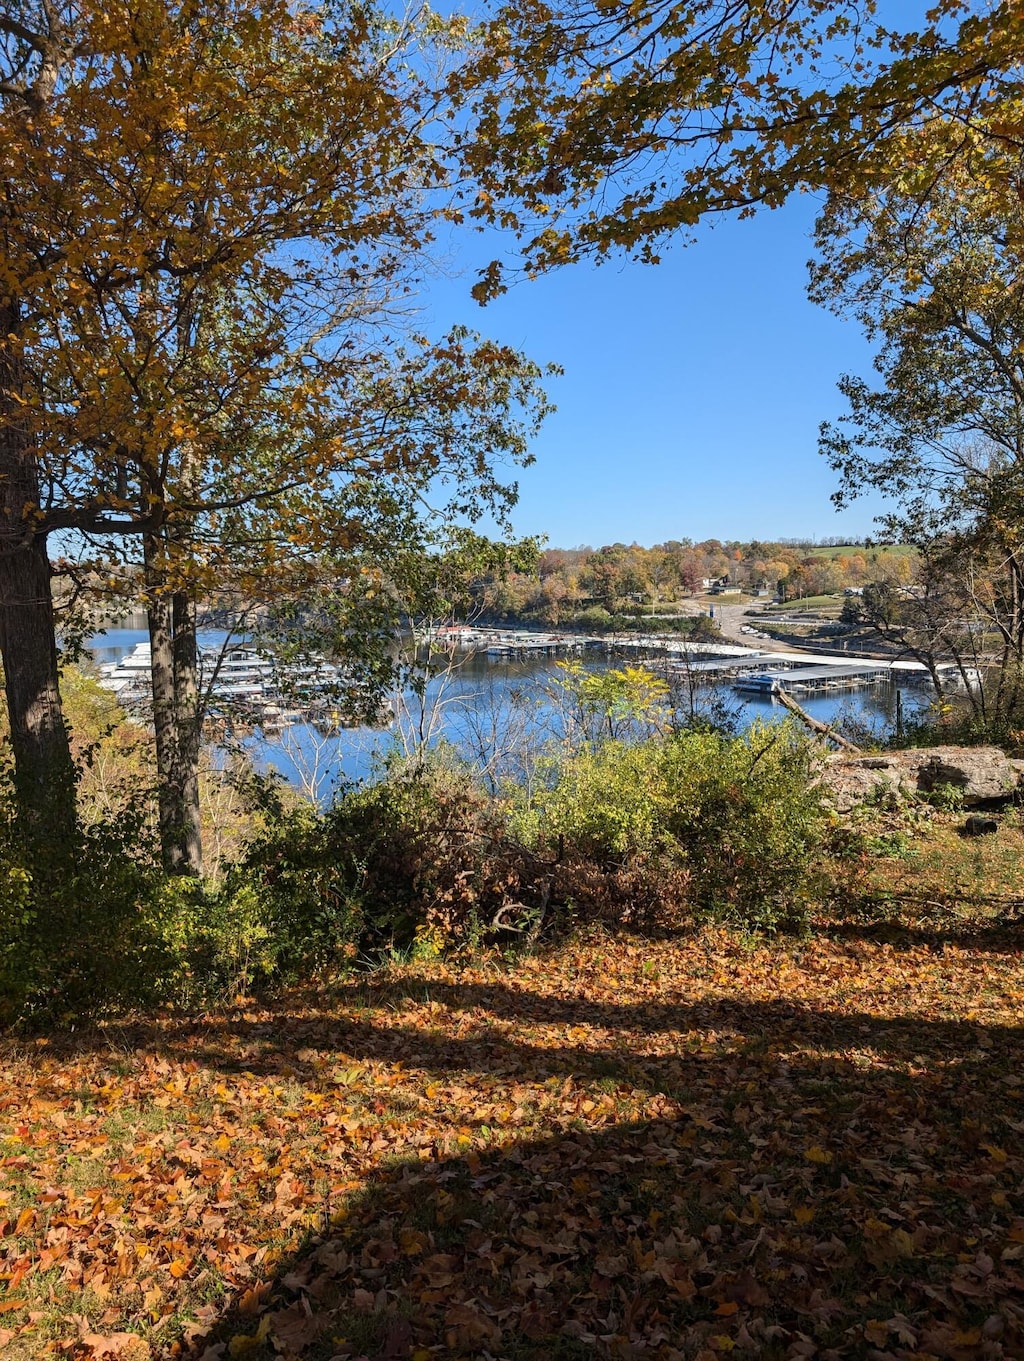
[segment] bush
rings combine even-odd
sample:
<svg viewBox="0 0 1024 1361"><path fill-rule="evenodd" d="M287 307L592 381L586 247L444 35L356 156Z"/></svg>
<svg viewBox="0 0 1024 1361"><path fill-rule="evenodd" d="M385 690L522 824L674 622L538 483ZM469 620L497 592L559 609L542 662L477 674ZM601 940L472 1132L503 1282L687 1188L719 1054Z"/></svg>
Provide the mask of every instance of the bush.
<svg viewBox="0 0 1024 1361"><path fill-rule="evenodd" d="M521 887L531 856L508 841L503 809L444 748L420 762L394 762L377 784L347 791L321 816L308 805L274 817L226 881L224 896L242 906L253 896L260 907L256 919L267 934L253 945L247 964L255 981L302 976L336 967L354 956L392 947L405 948L425 939L444 945L477 938ZM215 971L231 960L216 940L204 966Z"/></svg>
<svg viewBox="0 0 1024 1361"><path fill-rule="evenodd" d="M243 864L224 885L163 874L148 806L139 800L135 808L99 818L89 809L92 818L63 843L43 846L21 840L12 816L0 817L0 1024L21 1020L62 1022L160 1002L187 1003L215 998L305 969L326 932L311 930L311 920L329 915L329 895L283 866L278 875L288 882L278 889ZM302 844L297 813L288 828L292 843ZM305 822L315 827L316 818L310 811Z"/></svg>
<svg viewBox="0 0 1024 1361"><path fill-rule="evenodd" d="M192 975L267 981L335 968L354 955L429 942L437 949L493 938L527 938L543 923L551 930L592 920L642 930L680 929L701 915L720 914L760 930L803 926L826 823L810 785L808 746L791 726L756 728L742 739L703 730L639 743L608 741L551 759L545 784L531 796L517 786L495 800L448 751L435 751L422 763L394 763L378 784L348 791L322 817L306 807L276 817L228 879L222 899L192 932Z"/></svg>
<svg viewBox="0 0 1024 1361"><path fill-rule="evenodd" d="M632 745L614 742L566 757L553 768L549 787L515 809L514 827L527 843L550 852L557 846L568 863L590 863L619 881L626 871L636 887L652 877L662 889L642 895L653 903L647 914L662 925L679 925L683 902L699 913L724 914L748 926L769 930L803 925L825 830L817 794L811 789L808 745L789 724L755 727L742 739L711 731L686 732L671 739Z"/></svg>
<svg viewBox="0 0 1024 1361"><path fill-rule="evenodd" d="M425 762L393 764L378 784L348 791L322 816L309 804L285 806L264 783L259 831L221 885L163 876L143 819L126 816L82 829L61 849L29 853L0 822L0 1018L32 1015L65 1018L153 1001L194 1002L346 968L357 955L394 946L439 949L486 939L530 939L542 925L555 929L593 920L640 930L680 929L701 915L721 914L758 929L793 928L804 922L826 824L809 784L809 749L792 727L757 727L741 739L706 730L632 743L609 739L554 756L533 795L518 787L495 800L448 751L433 752Z"/></svg>
<svg viewBox="0 0 1024 1361"><path fill-rule="evenodd" d="M605 868L623 863L630 857L659 853L670 848L672 841L666 830L671 797L664 760L665 745L655 740L639 743L607 740L593 748L585 748L555 761L548 767L549 787L540 790L529 804L520 804L512 814L512 828L527 844L568 845L576 855Z"/></svg>
<svg viewBox="0 0 1024 1361"><path fill-rule="evenodd" d="M575 627L581 630L596 633L607 632L612 626L612 614L602 606L591 606L579 612L572 622Z"/></svg>
<svg viewBox="0 0 1024 1361"><path fill-rule="evenodd" d="M407 945L426 934L444 943L476 939L508 905L529 890L532 857L509 838L503 807L448 750L433 751L425 762L395 763L381 782L348 795L325 817L325 830L335 854L341 853L358 872L358 889L364 917L365 937L368 943Z"/></svg>
<svg viewBox="0 0 1024 1361"><path fill-rule="evenodd" d="M811 747L802 734L789 724L755 726L739 739L708 731L688 733L669 745L666 752L673 795L669 829L694 873L694 901L707 911L723 911L744 924L761 929L792 928L804 925L825 838L826 822L817 790L811 784Z"/></svg>
<svg viewBox="0 0 1024 1361"><path fill-rule="evenodd" d="M240 863L229 872L217 901L221 925L211 934L207 951L197 964L227 982L233 969L238 973L239 986L311 976L336 966L355 952L364 926L359 894L359 866L350 851L337 843L330 814L320 817L312 804L301 804L267 817L264 830L250 842Z"/></svg>
<svg viewBox="0 0 1024 1361"><path fill-rule="evenodd" d="M82 828L62 844L42 848L21 842L9 820L0 825L0 1020L7 1023L25 1015L45 1015L69 1018L153 1000L170 965L153 907L161 876L144 822L127 814Z"/></svg>

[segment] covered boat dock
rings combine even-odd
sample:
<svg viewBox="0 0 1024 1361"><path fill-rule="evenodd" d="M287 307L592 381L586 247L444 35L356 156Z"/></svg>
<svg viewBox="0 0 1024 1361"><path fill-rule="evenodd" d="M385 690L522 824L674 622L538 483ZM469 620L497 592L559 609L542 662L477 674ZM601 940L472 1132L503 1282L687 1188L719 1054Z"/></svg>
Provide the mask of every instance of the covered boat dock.
<svg viewBox="0 0 1024 1361"><path fill-rule="evenodd" d="M738 690L766 695L776 694L780 691L818 694L878 683L892 679L892 669L888 662L867 661L859 663L832 664L798 667L783 671L759 672L738 678L733 685Z"/></svg>

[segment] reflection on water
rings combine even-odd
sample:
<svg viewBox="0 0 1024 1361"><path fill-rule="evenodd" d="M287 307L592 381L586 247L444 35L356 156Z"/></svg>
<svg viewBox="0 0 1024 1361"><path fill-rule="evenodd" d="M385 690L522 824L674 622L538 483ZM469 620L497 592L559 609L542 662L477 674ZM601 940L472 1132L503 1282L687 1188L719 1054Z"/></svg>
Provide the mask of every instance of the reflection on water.
<svg viewBox="0 0 1024 1361"><path fill-rule="evenodd" d="M244 743L259 769L272 769L322 802L338 785L370 779L389 754L413 749L422 742L447 741L498 781L502 776L521 775L530 753L546 740L559 737L564 730L564 707L558 681L561 674L555 659L491 660L484 654L464 654L449 671L428 681L422 701L411 690L393 698L394 723L389 729L358 727L325 733L306 723L295 724L276 734L252 733ZM881 738L895 726L897 687L885 684L823 696L801 697L801 704L811 716L827 724L850 721ZM766 697L736 693L728 682L701 681L698 704L725 706L736 715L737 728L742 731L756 720L777 721L787 716L784 707ZM135 630L117 630L95 637L89 645L97 661L118 661L148 635ZM928 704L928 691L915 687L902 690L903 711L907 718ZM595 670L623 664L618 660L589 655L585 664ZM202 638L211 647L222 641L224 634Z"/></svg>
<svg viewBox="0 0 1024 1361"><path fill-rule="evenodd" d="M340 784L370 779L389 754L412 750L420 740L448 742L499 781L502 776L522 776L530 754L544 741L561 736L565 717L558 682L560 673L554 660L490 661L484 655L471 655L454 671L429 681L422 702L410 692L397 699L396 720L391 730L352 728L327 736L301 723L276 736L255 736L248 746L261 769L271 767L321 801ZM810 715L827 724L849 721L880 737L893 730L896 716L896 686L879 685L827 696L808 697L800 701ZM707 683L702 700L723 704L735 713L739 732L758 720L772 722L788 717L784 707L768 698L737 694L729 684ZM915 688L902 691L903 710L906 717L928 704L927 693ZM594 658L586 664L596 669L622 663Z"/></svg>
<svg viewBox="0 0 1024 1361"><path fill-rule="evenodd" d="M88 639L87 647L96 663L119 663L133 650L138 643L148 641L148 632L142 630L120 629L112 629Z"/></svg>

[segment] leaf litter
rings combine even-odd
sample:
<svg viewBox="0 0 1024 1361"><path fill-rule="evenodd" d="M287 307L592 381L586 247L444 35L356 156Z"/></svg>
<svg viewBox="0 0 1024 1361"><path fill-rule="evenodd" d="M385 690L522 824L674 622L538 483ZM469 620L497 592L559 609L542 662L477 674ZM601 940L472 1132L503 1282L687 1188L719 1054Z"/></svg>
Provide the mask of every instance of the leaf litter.
<svg viewBox="0 0 1024 1361"><path fill-rule="evenodd" d="M1024 1355L1024 1112L1020 1041L1024 976L1014 940L888 944L865 932L762 945L723 930L661 944L598 936L514 963L408 965L331 991L294 993L266 1007L250 1001L193 1020L170 1016L105 1027L69 1041L8 1042L0 1058L0 1346L11 1361L47 1356L192 1361L355 1358L721 1358L998 1358Z"/></svg>

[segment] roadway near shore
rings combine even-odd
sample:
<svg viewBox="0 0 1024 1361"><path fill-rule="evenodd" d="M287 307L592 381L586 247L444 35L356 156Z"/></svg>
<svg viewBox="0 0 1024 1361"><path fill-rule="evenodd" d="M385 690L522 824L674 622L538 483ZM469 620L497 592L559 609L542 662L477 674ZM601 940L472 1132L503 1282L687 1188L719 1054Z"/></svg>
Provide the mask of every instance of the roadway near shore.
<svg viewBox="0 0 1024 1361"><path fill-rule="evenodd" d="M708 603L693 607L687 612L693 615L707 615L710 608L714 608L714 622L719 626L723 640L755 650L763 650L759 645L765 641L752 638L750 634L742 632L742 628L756 628L758 624L758 613L749 613L751 607L750 603L738 604L722 604L715 600ZM804 649L787 645L787 652L804 653ZM815 656L813 652L805 652L808 657Z"/></svg>
<svg viewBox="0 0 1024 1361"><path fill-rule="evenodd" d="M750 635L741 632L742 627L757 627L756 616L748 616L749 605L741 604L717 604L713 605L715 622L719 625L723 637L739 644L754 647L755 643L751 641Z"/></svg>
<svg viewBox="0 0 1024 1361"><path fill-rule="evenodd" d="M759 611L751 611L751 604L720 604L713 601L714 619L719 626L724 640L757 650L763 640L753 639L750 634L742 633L743 626L759 628ZM892 659L893 651L864 647L862 641L857 647L843 650L844 657L877 660ZM816 658L820 654L815 650L802 648L787 641L784 645L788 652L805 655L809 658ZM693 613L706 613L706 609L702 608Z"/></svg>

